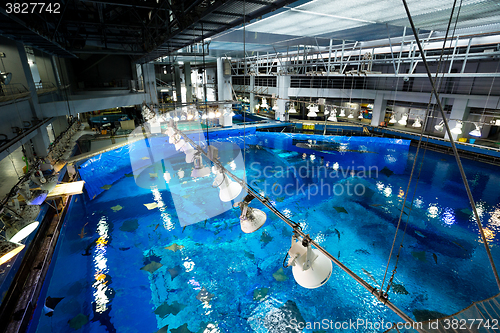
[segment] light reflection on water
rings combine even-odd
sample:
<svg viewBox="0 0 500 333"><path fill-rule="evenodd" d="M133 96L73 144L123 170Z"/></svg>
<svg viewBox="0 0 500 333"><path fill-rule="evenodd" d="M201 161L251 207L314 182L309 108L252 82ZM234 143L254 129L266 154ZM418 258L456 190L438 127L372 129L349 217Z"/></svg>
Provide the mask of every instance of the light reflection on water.
<svg viewBox="0 0 500 333"><path fill-rule="evenodd" d="M107 305L110 301L107 295L108 287L107 285L109 281L106 279L108 272L106 250L109 239L108 231L110 230L106 216L102 216L97 225L97 231L99 238L97 239L94 251L93 261L95 270L95 281L92 286L94 289L93 295L96 306L96 312L101 313L107 310Z"/></svg>
<svg viewBox="0 0 500 333"><path fill-rule="evenodd" d="M160 215L162 219L164 228L169 231L174 229L175 228L174 224L171 219L171 217L169 213L167 213L167 208L162 199L162 198L161 194L156 185L155 186L151 186L151 191L153 194L154 201L157 203L158 208L161 213Z"/></svg>

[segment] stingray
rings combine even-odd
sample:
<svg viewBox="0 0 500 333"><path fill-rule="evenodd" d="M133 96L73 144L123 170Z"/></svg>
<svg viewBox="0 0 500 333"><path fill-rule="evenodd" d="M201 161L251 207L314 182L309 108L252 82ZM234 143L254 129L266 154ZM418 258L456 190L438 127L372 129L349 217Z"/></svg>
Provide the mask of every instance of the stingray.
<svg viewBox="0 0 500 333"><path fill-rule="evenodd" d="M423 262L427 262L426 258L426 254L425 251L414 251L410 253L412 254L412 256L416 259Z"/></svg>
<svg viewBox="0 0 500 333"><path fill-rule="evenodd" d="M55 307L61 302L63 298L51 298L50 296L48 297L47 297L44 305L45 315L51 317L53 314Z"/></svg>
<svg viewBox="0 0 500 333"><path fill-rule="evenodd" d="M94 301L92 304L94 316L91 320L91 322L96 322L98 321L102 326L106 327L108 333L116 333L116 329L115 328L111 322L111 318L109 314L111 310L111 305L108 304L106 310L102 311L97 311L96 303Z"/></svg>
<svg viewBox="0 0 500 333"><path fill-rule="evenodd" d="M75 330L78 330L86 324L88 323L88 316L85 315L81 313L79 314L70 320L68 322L70 327Z"/></svg>
<svg viewBox="0 0 500 333"><path fill-rule="evenodd" d="M371 253L368 250L364 249L357 249L356 248L355 253L359 254L363 254L368 255Z"/></svg>
<svg viewBox="0 0 500 333"><path fill-rule="evenodd" d="M169 303L165 302L157 308L154 312L157 315L162 318L164 318L171 314L176 315L185 308L185 305L181 304L176 301L175 301L171 304L167 304Z"/></svg>
<svg viewBox="0 0 500 333"><path fill-rule="evenodd" d="M168 333L168 325L166 325L160 329L154 333Z"/></svg>
<svg viewBox="0 0 500 333"><path fill-rule="evenodd" d="M122 225L119 229L122 231L127 232L134 232L138 227L139 226L138 221L137 219L130 219L125 221L124 221Z"/></svg>
<svg viewBox="0 0 500 333"><path fill-rule="evenodd" d="M152 203L144 204L148 210L151 210L158 207L158 204L155 202L156 203Z"/></svg>
<svg viewBox="0 0 500 333"><path fill-rule="evenodd" d="M273 237L269 235L266 231L263 231L260 238L260 241L264 243L264 244L268 244L273 238Z"/></svg>
<svg viewBox="0 0 500 333"><path fill-rule="evenodd" d="M391 287L394 293L399 294L408 295L409 293L403 285L395 283L393 283Z"/></svg>
<svg viewBox="0 0 500 333"><path fill-rule="evenodd" d="M386 167L385 167L379 172L382 174L388 177L389 177L394 174L394 172L388 168Z"/></svg>
<svg viewBox="0 0 500 333"><path fill-rule="evenodd" d="M123 207L119 205L117 205L110 208L115 212L120 211L122 208L123 210Z"/></svg>
<svg viewBox="0 0 500 333"><path fill-rule="evenodd" d="M462 209L459 211L462 212L464 214L468 215L472 215L473 213L470 209L466 208Z"/></svg>
<svg viewBox="0 0 500 333"><path fill-rule="evenodd" d="M278 202L283 202L285 199L284 195L283 197L277 197L276 200Z"/></svg>
<svg viewBox="0 0 500 333"><path fill-rule="evenodd" d="M433 320L441 318L446 317L446 315L436 311L423 310L415 309L417 310L413 310L413 314L415 317L416 321L420 322L421 321Z"/></svg>
<svg viewBox="0 0 500 333"><path fill-rule="evenodd" d="M152 262L159 262L161 261L161 257L158 256L153 254L151 254L149 255L144 257L143 260L144 265L146 265Z"/></svg>
<svg viewBox="0 0 500 333"><path fill-rule="evenodd" d="M167 247L165 247L165 249L175 252L176 252L184 248L184 246L183 245L179 245L176 243L173 244Z"/></svg>
<svg viewBox="0 0 500 333"><path fill-rule="evenodd" d="M345 209L344 207L333 206L334 209L339 213L346 213L346 214L348 213Z"/></svg>
<svg viewBox="0 0 500 333"><path fill-rule="evenodd" d="M282 333L280 332L295 333L302 332L302 329L299 329L299 327L305 327L306 323L300 312L300 311L295 302L288 300L283 306L279 308L275 311L270 311L264 318L263 322L264 326L268 331L270 333ZM290 323L296 323L296 325L290 325Z"/></svg>
<svg viewBox="0 0 500 333"><path fill-rule="evenodd" d="M171 333L193 333L188 328L188 324L186 323L182 325L175 329L171 329Z"/></svg>
<svg viewBox="0 0 500 333"><path fill-rule="evenodd" d="M280 268L279 270L274 273L273 273L272 277L276 279L274 280L281 282L285 281L289 278L284 274L283 268Z"/></svg>
<svg viewBox="0 0 500 333"><path fill-rule="evenodd" d="M244 253L245 256L250 259L253 260L255 259L255 255L252 253L245 250Z"/></svg>
<svg viewBox="0 0 500 333"><path fill-rule="evenodd" d="M113 186L111 185L105 185L101 187L101 189L108 190Z"/></svg>
<svg viewBox="0 0 500 333"><path fill-rule="evenodd" d="M268 292L269 289L264 287L256 289L255 289L253 293L253 299L254 301L258 301L263 300L266 296Z"/></svg>
<svg viewBox="0 0 500 333"><path fill-rule="evenodd" d="M206 303L210 302L210 301L214 296L214 294L212 294L204 287L203 287L196 297L196 298L202 302L206 302Z"/></svg>
<svg viewBox="0 0 500 333"><path fill-rule="evenodd" d="M146 271L150 273L154 273L157 270L163 266L162 264L154 261L150 263L140 269Z"/></svg>
<svg viewBox="0 0 500 333"><path fill-rule="evenodd" d="M182 271L181 267L177 265L178 266L176 266L172 268L168 268L167 270L170 274L171 276L171 280L172 280L179 275Z"/></svg>

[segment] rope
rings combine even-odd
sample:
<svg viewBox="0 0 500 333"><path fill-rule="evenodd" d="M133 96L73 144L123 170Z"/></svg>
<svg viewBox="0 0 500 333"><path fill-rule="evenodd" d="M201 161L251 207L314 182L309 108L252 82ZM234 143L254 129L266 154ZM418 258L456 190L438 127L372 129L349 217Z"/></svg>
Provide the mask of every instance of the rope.
<svg viewBox="0 0 500 333"><path fill-rule="evenodd" d="M381 293L386 279L398 233L407 199L408 194L412 180L420 149L424 130L426 127L428 120L429 108L432 101L432 93L429 98L429 101L423 125L422 126L416 153L413 163L411 172L404 198L399 218L388 261L380 289ZM389 290L396 272L402 246L406 233L406 231L414 200L416 193L416 189L420 178L420 174L425 156L426 149L424 150L424 154L417 179L410 208L410 211L407 218L401 242L396 259L395 267L393 271L392 275L388 284L387 292ZM456 5L456 0L454 2L448 24L444 41L434 80L438 78L440 67L442 63L450 26L453 18L454 9ZM421 57L425 56L424 55L421 49ZM428 143L428 136L427 141Z"/></svg>

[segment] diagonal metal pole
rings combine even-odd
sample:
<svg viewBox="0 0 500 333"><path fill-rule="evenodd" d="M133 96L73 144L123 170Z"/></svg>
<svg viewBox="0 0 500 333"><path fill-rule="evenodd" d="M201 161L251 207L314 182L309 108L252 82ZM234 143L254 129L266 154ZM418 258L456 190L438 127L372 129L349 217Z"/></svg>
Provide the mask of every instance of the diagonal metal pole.
<svg viewBox="0 0 500 333"><path fill-rule="evenodd" d="M497 284L497 285L500 290L500 279L494 263L490 249L476 207L476 205L469 186L453 137L447 121L445 113L437 91L428 65L413 21L406 0L402 0L410 23L414 34L416 43L419 49L421 55L422 61L424 65L432 88L432 92L436 99L447 133L449 137L451 146L454 153L467 194L482 238Z"/></svg>

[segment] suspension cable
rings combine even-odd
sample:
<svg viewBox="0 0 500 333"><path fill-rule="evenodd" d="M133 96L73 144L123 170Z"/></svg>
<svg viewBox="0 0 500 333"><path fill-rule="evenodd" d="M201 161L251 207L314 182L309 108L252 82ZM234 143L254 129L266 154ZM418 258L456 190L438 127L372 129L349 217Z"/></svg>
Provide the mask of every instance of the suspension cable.
<svg viewBox="0 0 500 333"><path fill-rule="evenodd" d="M449 138L452 149L454 153L461 176L478 226L492 270L496 280L498 288L500 289L500 278L496 269L491 253L486 236L483 229L473 196L472 195L457 149L444 111L438 92L435 87L429 67L412 18L406 0L402 0L418 46L424 66L432 88L432 93L434 94L442 116L444 125Z"/></svg>

